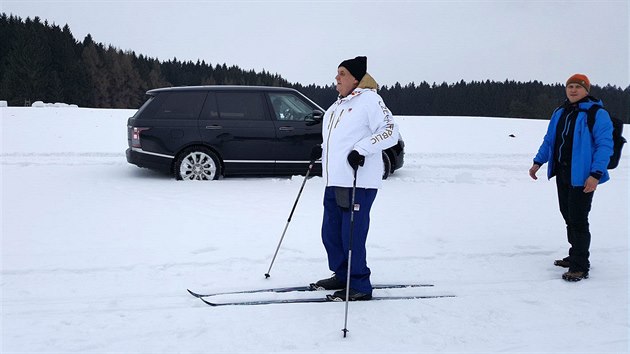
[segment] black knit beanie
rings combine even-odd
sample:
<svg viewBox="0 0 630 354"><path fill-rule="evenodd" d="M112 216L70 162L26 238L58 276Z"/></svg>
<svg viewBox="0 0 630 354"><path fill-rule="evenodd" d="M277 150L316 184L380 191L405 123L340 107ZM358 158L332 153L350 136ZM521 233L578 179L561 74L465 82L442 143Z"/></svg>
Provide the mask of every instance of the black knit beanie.
<svg viewBox="0 0 630 354"><path fill-rule="evenodd" d="M367 69L367 56L358 56L353 59L349 59L342 62L338 67L343 67L347 69L350 73L357 81L361 81L361 80L366 73Z"/></svg>

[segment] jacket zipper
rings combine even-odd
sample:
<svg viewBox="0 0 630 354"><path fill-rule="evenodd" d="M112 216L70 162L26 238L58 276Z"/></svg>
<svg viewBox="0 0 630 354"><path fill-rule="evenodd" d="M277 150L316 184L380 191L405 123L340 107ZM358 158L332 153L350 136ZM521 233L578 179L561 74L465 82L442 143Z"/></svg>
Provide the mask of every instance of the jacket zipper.
<svg viewBox="0 0 630 354"><path fill-rule="evenodd" d="M574 113L575 112L571 112L567 114L564 128L561 134L562 140L562 141L559 147L559 152L558 150L559 155L557 159L560 163L562 160L562 149L566 141L565 138L567 137L570 130L571 123L571 119L570 115Z"/></svg>
<svg viewBox="0 0 630 354"><path fill-rule="evenodd" d="M327 141L326 160L326 167L325 165L326 172L326 176L328 176L328 160L329 162L328 156L328 152L330 149L330 139L332 132L332 131L337 125L339 121L345 110L346 109L342 109L342 110L337 118L337 120L333 128L333 124L332 124L335 120L334 116L335 112L332 113L331 119L328 126L328 137ZM328 179L327 177L326 184L327 186L328 184Z"/></svg>

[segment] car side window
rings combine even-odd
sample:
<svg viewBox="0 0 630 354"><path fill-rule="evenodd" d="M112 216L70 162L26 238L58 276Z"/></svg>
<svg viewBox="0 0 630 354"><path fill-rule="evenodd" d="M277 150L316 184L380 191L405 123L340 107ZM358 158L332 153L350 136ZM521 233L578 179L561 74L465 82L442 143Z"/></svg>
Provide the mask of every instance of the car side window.
<svg viewBox="0 0 630 354"><path fill-rule="evenodd" d="M225 120L265 120L265 109L262 94L258 93L238 92L217 92L216 97L220 119Z"/></svg>
<svg viewBox="0 0 630 354"><path fill-rule="evenodd" d="M312 107L294 95L282 93L270 93L269 96L275 115L275 119L282 121L304 121L313 111Z"/></svg>
<svg viewBox="0 0 630 354"><path fill-rule="evenodd" d="M216 100L216 96L214 92L209 92L206 99L201 115L200 119L205 120L213 120L218 119L219 115Z"/></svg>
<svg viewBox="0 0 630 354"><path fill-rule="evenodd" d="M133 118L137 118L141 116L145 111L150 106L152 102L155 98L155 96L150 96L145 102L136 112L133 117Z"/></svg>
<svg viewBox="0 0 630 354"><path fill-rule="evenodd" d="M167 96L162 100L160 105L155 114L154 117L160 119L195 119L198 117L204 102L206 96L206 92L172 92L163 94Z"/></svg>

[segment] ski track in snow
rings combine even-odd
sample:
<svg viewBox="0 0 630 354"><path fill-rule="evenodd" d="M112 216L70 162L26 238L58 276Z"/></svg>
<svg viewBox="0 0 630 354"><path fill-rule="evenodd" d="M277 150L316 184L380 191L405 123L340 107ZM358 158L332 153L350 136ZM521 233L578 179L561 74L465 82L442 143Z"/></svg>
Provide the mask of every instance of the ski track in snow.
<svg viewBox="0 0 630 354"><path fill-rule="evenodd" d="M57 152L55 153L18 153L0 154L1 165L37 166L45 166L49 165L66 166L110 165L126 165L127 161L124 153L115 153L95 152L89 153Z"/></svg>

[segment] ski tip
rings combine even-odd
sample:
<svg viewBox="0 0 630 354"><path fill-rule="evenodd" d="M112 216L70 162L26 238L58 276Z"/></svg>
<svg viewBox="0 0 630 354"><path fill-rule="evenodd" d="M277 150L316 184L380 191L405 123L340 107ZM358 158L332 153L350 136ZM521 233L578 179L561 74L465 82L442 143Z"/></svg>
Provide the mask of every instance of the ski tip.
<svg viewBox="0 0 630 354"><path fill-rule="evenodd" d="M189 289L186 289L186 292L187 290L189 294L195 297L200 298L200 299L204 297L204 295L198 294L195 292Z"/></svg>
<svg viewBox="0 0 630 354"><path fill-rule="evenodd" d="M215 303L210 302L203 298L200 298L200 300L204 302L206 304L210 306L217 307L215 306L219 306Z"/></svg>

